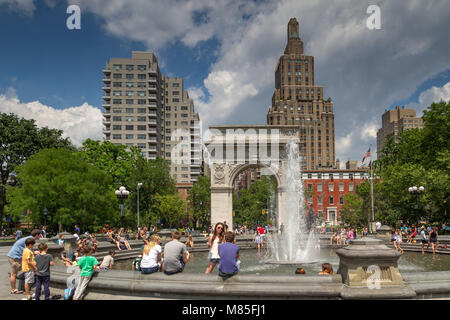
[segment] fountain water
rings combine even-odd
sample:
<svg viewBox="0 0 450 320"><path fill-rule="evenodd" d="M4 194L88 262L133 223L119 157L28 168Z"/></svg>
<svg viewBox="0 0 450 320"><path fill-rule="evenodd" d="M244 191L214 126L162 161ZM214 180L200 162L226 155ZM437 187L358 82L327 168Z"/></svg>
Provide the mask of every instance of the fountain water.
<svg viewBox="0 0 450 320"><path fill-rule="evenodd" d="M318 261L318 253L315 248L318 238L315 234L314 226L308 231L306 212L304 198L304 192L299 159L299 151L298 144L292 141L286 145L287 159L286 178L285 202L278 205L284 206L284 211L287 217L284 224L284 228L282 232L278 234L272 234L268 236L268 242L270 250L270 257L268 263L288 264L309 263L314 263Z"/></svg>

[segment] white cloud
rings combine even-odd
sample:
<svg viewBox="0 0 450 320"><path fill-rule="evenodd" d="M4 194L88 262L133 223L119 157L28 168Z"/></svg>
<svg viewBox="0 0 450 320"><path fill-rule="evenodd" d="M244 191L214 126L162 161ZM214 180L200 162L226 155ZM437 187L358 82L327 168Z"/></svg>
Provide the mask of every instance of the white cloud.
<svg viewBox="0 0 450 320"><path fill-rule="evenodd" d="M8 10L25 14L26 15L33 15L34 12L36 8L34 4L34 0L0 0L0 6L3 5L7 5L8 9Z"/></svg>
<svg viewBox="0 0 450 320"><path fill-rule="evenodd" d="M450 101L450 82L448 82L441 87L434 86L422 92L419 97L417 102L413 102L407 105L407 108L412 108L418 111L422 111L434 102L446 101L444 102Z"/></svg>
<svg viewBox="0 0 450 320"><path fill-rule="evenodd" d="M44 105L38 101L28 102L22 102L18 99L17 94L14 88L10 87L6 94L0 94L0 112L5 113L13 113L21 117L28 119L35 119L37 127L48 127L63 130L63 137L69 137L73 144L77 146L81 146L82 142L88 138L99 140L103 139L102 128L102 115L101 110L85 103L79 106L70 107L65 109L57 109Z"/></svg>
<svg viewBox="0 0 450 320"><path fill-rule="evenodd" d="M82 12L90 11L102 19L106 31L119 38L141 42L157 54L163 48L179 41L194 49L200 42L215 38L221 45L214 53L215 61L211 66L202 87L190 93L205 125L266 123L266 115L274 88L274 71L278 57L282 55L286 42L286 27L290 17L296 17L300 25L300 36L304 42L305 54L314 56L315 84L323 86L325 97L331 97L334 103L335 118L336 154L342 159L358 159L367 149L367 144L372 143L375 149L376 123L381 123L381 115L386 107L396 102L409 98L420 84L450 67L448 57L450 46L448 31L450 27L450 13L447 0L425 1L378 1L381 11L381 30L367 30L366 25L366 9L373 1L347 0L332 2L327 0L309 1L288 0L255 2L240 0L188 0L184 1L110 0L68 0L69 3L81 4ZM438 93L429 92L422 97L423 101L433 98ZM159 57L160 63L165 61L163 57Z"/></svg>

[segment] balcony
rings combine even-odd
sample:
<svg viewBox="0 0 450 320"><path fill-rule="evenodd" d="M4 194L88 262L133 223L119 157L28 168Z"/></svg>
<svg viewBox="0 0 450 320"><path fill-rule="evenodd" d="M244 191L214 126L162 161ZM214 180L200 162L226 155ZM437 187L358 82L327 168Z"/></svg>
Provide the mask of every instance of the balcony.
<svg viewBox="0 0 450 320"><path fill-rule="evenodd" d="M148 138L148 143L155 144L153 143L157 143L157 139L154 137Z"/></svg>
<svg viewBox="0 0 450 320"><path fill-rule="evenodd" d="M149 128L148 133L152 135L156 135L157 134L157 130L155 129L150 129Z"/></svg>
<svg viewBox="0 0 450 320"><path fill-rule="evenodd" d="M106 103L102 104L102 107L106 108L110 108L111 106L111 104L109 103Z"/></svg>
<svg viewBox="0 0 450 320"><path fill-rule="evenodd" d="M104 123L102 124L109 125L111 124L111 120L109 119L104 119L102 122Z"/></svg>
<svg viewBox="0 0 450 320"><path fill-rule="evenodd" d="M103 111L103 116L108 117L112 116L111 115L110 111L105 111L104 113Z"/></svg>
<svg viewBox="0 0 450 320"><path fill-rule="evenodd" d="M101 70L103 71L101 72L106 73L111 73L111 70L106 68Z"/></svg>
<svg viewBox="0 0 450 320"><path fill-rule="evenodd" d="M153 102L153 103L151 102L147 104L149 105L148 106L150 110L157 110L157 104Z"/></svg>
<svg viewBox="0 0 450 320"><path fill-rule="evenodd" d="M157 90L157 87L155 86L151 86L148 88L149 92L155 92L156 94Z"/></svg>
<svg viewBox="0 0 450 320"><path fill-rule="evenodd" d="M157 123L157 121L152 119L150 119L149 121L148 119L148 124L152 125L156 125Z"/></svg>
<svg viewBox="0 0 450 320"><path fill-rule="evenodd" d="M111 87L110 86L105 84L102 88L102 89L106 91L110 91L111 89Z"/></svg>
<svg viewBox="0 0 450 320"><path fill-rule="evenodd" d="M152 153L156 153L157 151L157 150L156 146L149 146L148 151Z"/></svg>
<svg viewBox="0 0 450 320"><path fill-rule="evenodd" d="M148 100L157 101L157 95L150 94L148 97L150 99Z"/></svg>
<svg viewBox="0 0 450 320"><path fill-rule="evenodd" d="M157 81L157 78L149 78L148 81L150 83L155 83L156 85Z"/></svg>
<svg viewBox="0 0 450 320"><path fill-rule="evenodd" d="M151 160L156 160L156 156L154 155L150 155L149 153L148 159Z"/></svg>
<svg viewBox="0 0 450 320"><path fill-rule="evenodd" d="M155 70L153 70L149 69L148 72L150 75L155 75L156 76L157 75L157 71Z"/></svg>
<svg viewBox="0 0 450 320"><path fill-rule="evenodd" d="M103 131L103 133L108 134L111 132L110 129L111 128L104 128Z"/></svg>
<svg viewBox="0 0 450 320"><path fill-rule="evenodd" d="M102 81L105 82L111 82L111 78L103 78Z"/></svg>

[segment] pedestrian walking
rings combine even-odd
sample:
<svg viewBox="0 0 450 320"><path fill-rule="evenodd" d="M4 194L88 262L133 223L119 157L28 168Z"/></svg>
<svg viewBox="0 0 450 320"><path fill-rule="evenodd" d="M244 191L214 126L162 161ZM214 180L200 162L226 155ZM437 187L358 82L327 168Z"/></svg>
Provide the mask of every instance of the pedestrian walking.
<svg viewBox="0 0 450 320"><path fill-rule="evenodd" d="M402 230L397 230L396 235L396 241L395 239L397 250L401 252L399 253L403 253L404 252L402 248L401 249L401 245L403 241L403 235L401 231Z"/></svg>
<svg viewBox="0 0 450 320"><path fill-rule="evenodd" d="M47 253L48 247L46 243L40 243L38 246L39 254L37 254L35 258L37 270L36 279L35 299L40 301L41 290L42 284L44 287L44 292L45 300L50 300L50 291L49 287L50 283L50 266L53 266L54 264L52 255Z"/></svg>
<svg viewBox="0 0 450 320"><path fill-rule="evenodd" d="M7 254L11 269L10 270L10 278L11 294L21 294L24 292L17 289L15 285L16 283L16 278L18 273L21 269L22 265L22 260L23 252L26 246L25 242L27 239L31 239L38 240L41 236L40 229L34 229L31 233L31 235L20 239L16 241L10 250Z"/></svg>
<svg viewBox="0 0 450 320"><path fill-rule="evenodd" d="M78 300L82 298L85 291L93 274L93 270L95 266L99 264L96 258L92 256L93 249L89 246L84 246L83 251L84 255L78 260L77 265L81 268L80 278L81 276L80 282L77 287L74 295L72 300Z"/></svg>
<svg viewBox="0 0 450 320"><path fill-rule="evenodd" d="M422 225L420 233L422 249L422 256L424 256L424 247L427 242L428 242L427 240L427 236L425 232L425 227L423 226Z"/></svg>
<svg viewBox="0 0 450 320"><path fill-rule="evenodd" d="M433 253L434 254L435 254L437 249L438 243L438 228L436 227L434 227L430 233L429 236L429 241L431 245Z"/></svg>

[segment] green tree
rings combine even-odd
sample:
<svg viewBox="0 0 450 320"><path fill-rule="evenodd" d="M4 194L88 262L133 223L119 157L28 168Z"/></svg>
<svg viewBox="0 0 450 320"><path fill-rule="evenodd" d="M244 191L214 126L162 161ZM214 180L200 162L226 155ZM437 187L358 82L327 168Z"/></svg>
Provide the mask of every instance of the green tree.
<svg viewBox="0 0 450 320"><path fill-rule="evenodd" d="M181 199L179 194L178 193L174 194L162 195L157 194L155 197L155 201L154 210L159 213L159 217L165 220L167 224L171 227L176 227L179 225L179 221L186 216L186 202Z"/></svg>
<svg viewBox="0 0 450 320"><path fill-rule="evenodd" d="M188 198L194 221L193 220L194 225L198 222L199 226L203 228L207 228L210 224L210 210L211 198L210 181L210 177L204 176L199 176L197 181L194 184L191 190L190 190Z"/></svg>
<svg viewBox="0 0 450 320"><path fill-rule="evenodd" d="M126 183L129 179L133 170L136 166L137 161L144 157L140 154L140 150L136 147L131 147L129 152L125 145L116 145L108 141L97 141L88 139L83 142L81 149L83 159L100 169L112 177L112 187L117 188L123 185L128 189L132 188L131 186L127 186Z"/></svg>
<svg viewBox="0 0 450 320"><path fill-rule="evenodd" d="M21 118L14 114L0 113L0 222L3 221L4 212L4 208L7 203L7 182L11 174L15 172L16 167L23 164L28 158L40 150L46 148L65 148L71 150L75 149L68 138L62 138L63 131L59 130L46 128L38 128L33 120L29 120Z"/></svg>
<svg viewBox="0 0 450 320"><path fill-rule="evenodd" d="M131 192L128 201L128 205L135 218L137 213L137 184L142 182L142 186L139 191L139 201L140 223L142 225L153 223L159 219L156 212L152 210L153 206L156 204L155 199L155 195L173 195L177 193L175 181L170 175L170 170L168 162L162 158L158 158L155 160L147 160L143 158L139 158L136 162L135 166L132 170L126 184ZM133 220L137 222L137 217Z"/></svg>
<svg viewBox="0 0 450 320"><path fill-rule="evenodd" d="M357 194L353 193L349 193L344 196L344 204L341 210L341 218L343 222L353 227L360 227L367 226L368 222L368 215L363 215L362 204L362 200Z"/></svg>
<svg viewBox="0 0 450 320"><path fill-rule="evenodd" d="M62 149L44 149L29 158L26 163L16 168L20 185L9 194L9 210L17 216L21 215L28 210L32 212L25 218L35 224L40 224L44 223L43 209L48 208L47 224L51 230L65 228L69 231L76 222L84 229L88 229L102 225L106 223L114 224L118 222L120 214L117 208L117 200L111 187L111 178L101 170L89 164L83 160L79 152L72 152Z"/></svg>
<svg viewBox="0 0 450 320"><path fill-rule="evenodd" d="M233 205L233 209L236 215L233 220L238 224L246 223L249 224L254 224L260 222L266 222L268 218L267 212L264 216L263 210L266 210L270 199L270 194L276 189L276 183L272 177L264 176L259 180L255 181L250 187L249 190L241 190L238 195L234 193Z"/></svg>

